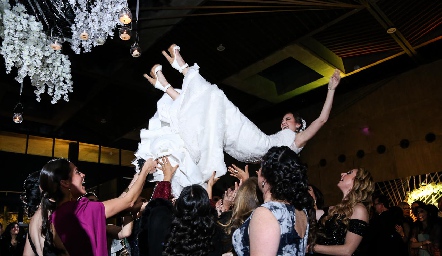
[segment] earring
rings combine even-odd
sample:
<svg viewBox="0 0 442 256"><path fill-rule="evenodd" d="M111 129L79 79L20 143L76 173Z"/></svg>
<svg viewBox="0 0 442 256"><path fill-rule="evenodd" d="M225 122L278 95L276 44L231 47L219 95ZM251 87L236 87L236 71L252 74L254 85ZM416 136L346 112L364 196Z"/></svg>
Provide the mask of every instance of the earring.
<svg viewBox="0 0 442 256"><path fill-rule="evenodd" d="M73 198L72 196L71 189L69 187L70 200L71 202Z"/></svg>
<svg viewBox="0 0 442 256"><path fill-rule="evenodd" d="M265 184L264 180L262 183L262 188L264 188Z"/></svg>

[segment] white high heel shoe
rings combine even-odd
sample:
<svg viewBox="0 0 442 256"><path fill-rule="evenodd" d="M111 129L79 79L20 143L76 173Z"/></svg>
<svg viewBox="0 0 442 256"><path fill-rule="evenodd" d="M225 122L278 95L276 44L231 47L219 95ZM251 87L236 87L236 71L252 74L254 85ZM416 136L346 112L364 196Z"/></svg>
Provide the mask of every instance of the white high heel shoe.
<svg viewBox="0 0 442 256"><path fill-rule="evenodd" d="M154 87L164 92L170 87L171 87L170 83L164 86L161 84L157 78L157 72L162 70L162 65L157 64L155 65L154 65L151 71L152 75L152 76L155 80L155 82Z"/></svg>
<svg viewBox="0 0 442 256"><path fill-rule="evenodd" d="M169 51L171 55L172 59L173 57L173 62L171 64L172 67L177 70L181 73L182 73L185 68L189 67L190 66L186 63L180 67L176 59L176 55L175 52L180 50L180 47L175 44L174 44L169 47Z"/></svg>

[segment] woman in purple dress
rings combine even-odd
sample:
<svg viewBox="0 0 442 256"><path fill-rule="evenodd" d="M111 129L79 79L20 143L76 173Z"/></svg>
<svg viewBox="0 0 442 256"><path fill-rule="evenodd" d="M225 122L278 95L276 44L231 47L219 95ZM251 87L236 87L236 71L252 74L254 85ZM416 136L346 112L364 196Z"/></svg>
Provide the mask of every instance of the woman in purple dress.
<svg viewBox="0 0 442 256"><path fill-rule="evenodd" d="M55 159L48 162L42 169L40 175L40 183L42 199L41 203L42 221L41 233L49 244L58 248L65 247L69 255L98 256L108 255L106 240L106 227L105 219L110 217L132 206L140 194L144 184L147 175L156 169L157 162L151 159L147 160L138 176L134 178L129 190L119 197L103 202L93 202L83 196L86 192L83 185L85 176L74 164L65 159ZM61 242L53 237L60 237Z"/></svg>

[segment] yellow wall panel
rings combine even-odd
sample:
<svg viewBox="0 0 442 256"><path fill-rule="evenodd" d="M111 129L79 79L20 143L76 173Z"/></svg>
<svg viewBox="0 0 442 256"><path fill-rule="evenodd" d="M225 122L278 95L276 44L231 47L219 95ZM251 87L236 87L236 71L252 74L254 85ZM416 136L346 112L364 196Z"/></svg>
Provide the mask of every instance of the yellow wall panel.
<svg viewBox="0 0 442 256"><path fill-rule="evenodd" d="M13 133L5 132L1 131L0 134L0 150L3 151L16 153L20 153L24 154L26 149L26 141L27 137L26 135Z"/></svg>
<svg viewBox="0 0 442 256"><path fill-rule="evenodd" d="M135 159L134 153L133 151L125 150L121 150L121 165L124 166L134 166L130 163Z"/></svg>
<svg viewBox="0 0 442 256"><path fill-rule="evenodd" d="M68 158L69 148L69 143L74 141L63 140L61 139L55 139L54 153L54 157L57 158Z"/></svg>
<svg viewBox="0 0 442 256"><path fill-rule="evenodd" d="M101 152L100 163L111 164L115 165L119 165L119 149L112 148L108 147L103 147L102 145L101 150Z"/></svg>
<svg viewBox="0 0 442 256"><path fill-rule="evenodd" d="M98 163L99 151L99 146L97 145L88 144L84 143L79 143L79 153L78 160L80 161L93 162Z"/></svg>
<svg viewBox="0 0 442 256"><path fill-rule="evenodd" d="M51 138L40 137L34 136L29 136L28 147L27 153L33 155L52 157L53 139Z"/></svg>

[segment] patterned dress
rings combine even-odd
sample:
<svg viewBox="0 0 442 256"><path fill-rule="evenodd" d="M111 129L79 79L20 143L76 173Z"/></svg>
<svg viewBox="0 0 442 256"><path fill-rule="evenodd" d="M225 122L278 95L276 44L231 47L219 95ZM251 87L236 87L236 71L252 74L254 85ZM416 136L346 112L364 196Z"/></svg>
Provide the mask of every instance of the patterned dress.
<svg viewBox="0 0 442 256"><path fill-rule="evenodd" d="M295 209L292 205L271 201L260 206L269 209L278 221L280 225L281 234L280 239L280 243L278 248L277 255L305 255L307 243L308 231L309 228L307 224L307 230L303 238L299 236L295 229ZM239 256L246 255L250 255L249 225L253 214L244 222L244 224L233 233L232 241L234 249ZM307 214L305 210L303 211Z"/></svg>

